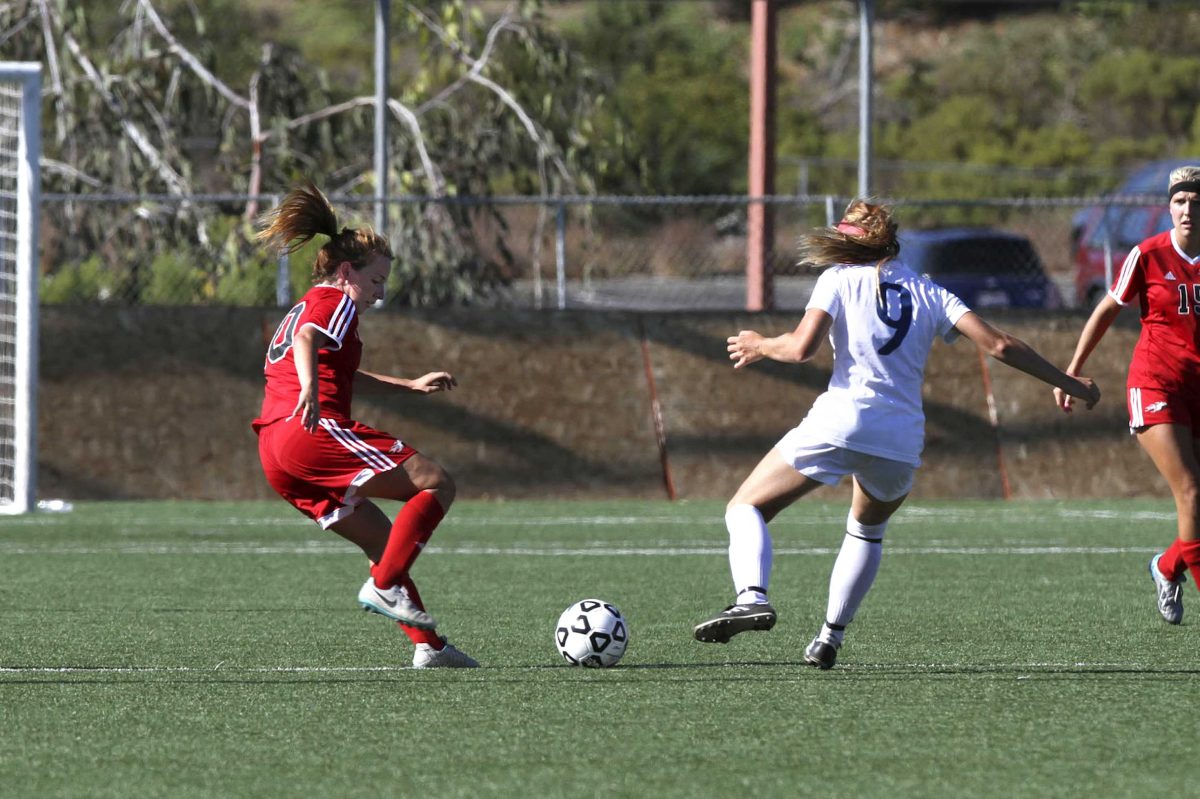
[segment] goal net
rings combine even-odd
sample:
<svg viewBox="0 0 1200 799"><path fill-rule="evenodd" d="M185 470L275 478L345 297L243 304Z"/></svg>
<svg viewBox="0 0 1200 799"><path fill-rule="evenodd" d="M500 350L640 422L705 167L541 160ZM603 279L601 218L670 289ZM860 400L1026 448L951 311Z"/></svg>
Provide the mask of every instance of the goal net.
<svg viewBox="0 0 1200 799"><path fill-rule="evenodd" d="M37 267L37 228L39 216L39 178L41 67L37 63L0 63L0 513L23 513L34 507L36 471Z"/></svg>

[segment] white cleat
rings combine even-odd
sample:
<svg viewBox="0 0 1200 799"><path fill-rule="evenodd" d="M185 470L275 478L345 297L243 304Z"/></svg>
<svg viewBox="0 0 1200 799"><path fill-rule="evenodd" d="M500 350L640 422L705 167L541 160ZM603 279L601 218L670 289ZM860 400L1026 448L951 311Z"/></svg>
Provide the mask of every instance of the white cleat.
<svg viewBox="0 0 1200 799"><path fill-rule="evenodd" d="M432 616L413 602L404 588L398 585L388 589L378 589L373 578L367 579L358 593L358 601L365 610L380 614L413 627L430 630L435 629L436 623Z"/></svg>
<svg viewBox="0 0 1200 799"><path fill-rule="evenodd" d="M1173 581L1169 580L1159 571L1158 564L1162 554L1160 553L1152 558L1149 563L1149 572L1156 585L1157 601L1158 610L1165 621L1171 624L1180 624L1183 616L1182 589L1185 578L1181 575L1179 579Z"/></svg>
<svg viewBox="0 0 1200 799"><path fill-rule="evenodd" d="M413 659L413 669L441 668L479 668L479 663L474 659L447 642L443 636L442 641L444 645L441 650L437 650L428 644L417 644Z"/></svg>

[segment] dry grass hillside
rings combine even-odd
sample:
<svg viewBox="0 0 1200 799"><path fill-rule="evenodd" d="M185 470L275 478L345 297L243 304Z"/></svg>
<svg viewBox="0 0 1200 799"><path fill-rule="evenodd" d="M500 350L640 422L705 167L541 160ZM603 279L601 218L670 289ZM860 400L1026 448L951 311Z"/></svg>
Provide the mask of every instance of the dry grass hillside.
<svg viewBox="0 0 1200 799"><path fill-rule="evenodd" d="M450 467L465 498L594 497L663 497L668 474L680 498L725 497L781 434L796 423L828 378L828 356L798 367L762 364L735 372L726 362L723 339L743 326L779 333L796 323L789 315L572 313L455 310L417 313L373 313L363 320L364 367L408 375L444 368L456 373L461 387L453 393L382 401L361 398L356 413L364 421L394 433ZM271 310L50 308L44 310L39 403L40 496L109 499L161 498L244 499L272 497L258 467L255 438L249 427L261 400L261 353L278 320ZM915 497L1003 497L1005 475L1015 497L1135 496L1160 494L1157 478L1125 431L1124 368L1136 331L1123 327L1112 330L1091 362L1106 396L1098 410L1067 417L1055 410L1046 387L994 363L989 370L1000 422L996 429L989 418L980 358L967 342L934 347L926 384L927 450ZM1067 359L1082 320L1013 316L1000 322L1058 361ZM666 449L658 447L649 374L654 377Z"/></svg>

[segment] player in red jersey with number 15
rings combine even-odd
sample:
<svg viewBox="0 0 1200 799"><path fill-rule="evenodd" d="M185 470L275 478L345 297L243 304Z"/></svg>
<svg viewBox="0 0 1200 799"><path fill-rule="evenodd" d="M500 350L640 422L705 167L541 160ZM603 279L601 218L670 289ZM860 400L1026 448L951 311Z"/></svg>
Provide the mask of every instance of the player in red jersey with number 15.
<svg viewBox="0 0 1200 799"><path fill-rule="evenodd" d="M1127 379L1129 428L1167 482L1173 494L1177 512L1177 538L1163 553L1153 556L1148 567L1155 584L1159 612L1167 623L1180 624L1183 615L1182 584L1188 571L1200 586L1200 166L1186 166L1175 169L1168 178L1168 200L1173 229L1141 241L1129 254L1107 295L1100 301L1085 324L1067 372L1076 375L1123 307L1140 295L1141 332L1132 356ZM1071 400L1055 390L1056 399L1062 410L1071 411Z"/></svg>
<svg viewBox="0 0 1200 799"><path fill-rule="evenodd" d="M438 635L408 570L455 498L455 484L441 466L395 437L355 421L350 412L355 385L380 390L429 394L455 388L455 379L447 372L432 372L412 380L361 371L362 344L358 332L358 313L382 298L393 256L388 240L369 229L338 228L336 216L327 199L312 183L292 191L266 218L258 239L290 253L318 234L330 238L318 252L313 269L314 285L283 318L269 346L264 369L266 382L262 411L252 425L259 438L260 459L269 484L301 513L359 546L371 561L370 575L358 593L362 607L395 620L416 647L413 663L415 668L474 667L479 664ZM394 522L370 500L375 497L405 502Z"/></svg>

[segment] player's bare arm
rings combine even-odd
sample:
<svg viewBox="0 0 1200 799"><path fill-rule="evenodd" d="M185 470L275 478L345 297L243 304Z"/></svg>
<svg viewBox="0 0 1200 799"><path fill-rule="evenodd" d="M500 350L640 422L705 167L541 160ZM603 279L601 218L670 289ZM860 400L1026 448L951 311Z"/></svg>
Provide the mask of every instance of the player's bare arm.
<svg viewBox="0 0 1200 799"><path fill-rule="evenodd" d="M734 368L739 368L764 358L789 363L802 363L812 358L828 335L833 319L827 312L815 308L807 311L795 330L772 338L766 338L755 331L743 330L727 339L729 358L734 361Z"/></svg>
<svg viewBox="0 0 1200 799"><path fill-rule="evenodd" d="M1089 357L1123 307L1107 294L1097 305L1084 326L1071 361L1066 370L1067 374L1074 375L1080 371ZM1068 413L1072 411L1072 399L1069 394L1056 387L1054 391L1055 401L1059 408Z"/></svg>
<svg viewBox="0 0 1200 799"><path fill-rule="evenodd" d="M1090 378L1073 376L1062 371L1047 361L1024 341L992 326L973 312L968 312L955 324L955 328L982 349L985 353L999 361L1019 370L1084 401L1089 411L1100 400L1100 390Z"/></svg>
<svg viewBox="0 0 1200 799"><path fill-rule="evenodd" d="M313 326L305 326L295 334L293 342L293 355L298 380L301 388L292 417L299 415L304 428L313 433L317 428L320 417L320 407L317 386L317 354L320 348L333 343L330 338Z"/></svg>
<svg viewBox="0 0 1200 799"><path fill-rule="evenodd" d="M457 381L451 373L443 371L436 371L427 373L415 379L409 379L369 372L361 369L357 373L356 383L362 387L389 390L399 389L410 393L429 394L454 390L457 386Z"/></svg>

